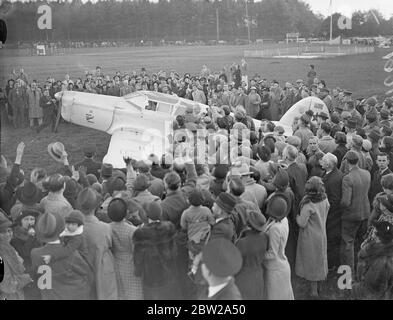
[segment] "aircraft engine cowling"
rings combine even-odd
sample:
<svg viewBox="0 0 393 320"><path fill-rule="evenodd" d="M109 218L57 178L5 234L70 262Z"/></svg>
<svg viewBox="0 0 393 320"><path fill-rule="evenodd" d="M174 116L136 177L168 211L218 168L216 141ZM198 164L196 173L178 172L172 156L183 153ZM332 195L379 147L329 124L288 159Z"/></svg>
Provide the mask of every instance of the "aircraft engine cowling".
<svg viewBox="0 0 393 320"><path fill-rule="evenodd" d="M115 108L121 98L117 97L92 94L70 91L56 93L56 98L61 99L61 114L63 119L71 123L98 130L107 132L111 126L113 119Z"/></svg>

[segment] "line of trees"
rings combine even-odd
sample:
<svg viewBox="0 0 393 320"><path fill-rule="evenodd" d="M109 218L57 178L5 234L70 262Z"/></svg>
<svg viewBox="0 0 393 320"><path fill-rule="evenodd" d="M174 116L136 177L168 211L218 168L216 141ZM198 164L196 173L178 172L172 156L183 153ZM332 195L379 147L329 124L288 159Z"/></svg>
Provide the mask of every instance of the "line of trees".
<svg viewBox="0 0 393 320"><path fill-rule="evenodd" d="M264 0L260 2L249 0L160 0L153 2L146 0L100 0L93 3L89 1L74 0L68 1L59 0L49 2L53 15L53 30L39 30L37 26L37 7L45 2L41 1L19 2L2 2L11 8L3 17L8 26L9 42L24 41L37 41L41 40L58 41L62 40L85 41L127 40L131 42L143 40L168 41L181 40L192 41L216 39L216 9L218 5L220 33L220 40L247 39L247 26L250 22L252 40L263 38L279 40L284 39L287 32L299 32L302 37L328 37L329 29L329 20L312 12L309 5L299 0ZM367 12L355 12L353 30L339 30L335 22L334 35L360 35L364 36L393 33L393 18L386 20L377 12L380 24L376 24ZM250 18L246 17L246 1ZM335 14L333 19L337 22L339 15Z"/></svg>

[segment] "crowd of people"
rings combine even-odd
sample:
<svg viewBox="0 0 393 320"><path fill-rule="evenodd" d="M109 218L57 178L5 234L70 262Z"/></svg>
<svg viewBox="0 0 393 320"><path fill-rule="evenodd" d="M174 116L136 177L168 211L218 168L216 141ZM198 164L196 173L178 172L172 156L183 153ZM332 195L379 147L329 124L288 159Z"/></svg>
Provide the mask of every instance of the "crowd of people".
<svg viewBox="0 0 393 320"><path fill-rule="evenodd" d="M393 273L393 100L387 97L381 104L375 97L354 100L350 91L337 88L330 90L311 65L306 79L286 84L283 90L277 81L268 82L257 75L248 80L245 76L247 64L232 66L229 76L223 71L212 74L205 66L199 76L160 73L149 76L144 68L140 74L116 75L108 81L98 66L95 75L88 73L85 79L55 81L51 78L42 86L49 105L57 90L75 90L120 96L138 90L153 90L174 94L216 107L202 117L192 108L174 119L173 130L185 130L192 135L202 131L210 149L202 153L207 161L194 157L201 137L187 140L181 135L174 135L174 150L180 146L183 153L169 152L162 155L153 154L139 161L125 157L123 170L95 160L96 146L87 144L83 149L85 160L71 165L68 161L66 147L60 142L49 144L48 153L58 164L58 172L50 175L38 164L29 177L24 175L22 163L25 145L22 141L18 146L13 164L2 155L0 169L0 255L5 262L5 279L0 285L0 297L10 299L193 299L227 300L236 299L295 299L292 283L296 276L309 282L309 298L323 297L322 283L342 266L348 266L352 271L350 296L356 299L392 299ZM327 104L329 114L308 112L293 120L293 136L285 137L283 128L273 123L297 101L308 96L317 96ZM18 109L15 96L26 83L28 92L39 89L22 72L17 76L15 89L8 81L6 114L12 110L13 123L17 128L28 119ZM50 122L32 113L34 109L26 102L31 127L38 118L37 131ZM51 288L47 287L39 270L43 266L51 267ZM259 129L251 118L263 119Z"/></svg>

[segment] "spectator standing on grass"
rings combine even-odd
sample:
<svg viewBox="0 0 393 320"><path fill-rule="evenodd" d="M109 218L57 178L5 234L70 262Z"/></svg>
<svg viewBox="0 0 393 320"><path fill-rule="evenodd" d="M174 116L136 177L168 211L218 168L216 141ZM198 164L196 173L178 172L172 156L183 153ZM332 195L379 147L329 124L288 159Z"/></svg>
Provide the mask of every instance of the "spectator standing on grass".
<svg viewBox="0 0 393 320"><path fill-rule="evenodd" d="M370 205L368 197L368 193L370 186L371 177L369 172L358 167L359 159L358 153L352 150L347 153L346 157L348 164L348 174L344 176L342 184L342 193L341 206L343 207L342 222L342 238L340 252L341 260L341 264L350 266L354 275L355 267L355 256L360 245L360 240L366 232L367 226L367 222L370 216Z"/></svg>
<svg viewBox="0 0 393 320"><path fill-rule="evenodd" d="M40 125L42 124L43 112L41 107L40 102L42 95L41 90L37 87L37 83L36 80L32 80L34 81L30 84L30 87L26 90L27 100L28 111L28 115L30 126L30 127L34 127L34 122L37 121L39 126Z"/></svg>
<svg viewBox="0 0 393 320"><path fill-rule="evenodd" d="M50 98L49 89L44 89L39 103L42 110L43 117L43 121L42 122L37 128L37 133L39 133L45 128L49 126L51 126L51 131L53 132L55 131L56 119L56 112L55 114L56 108L55 99Z"/></svg>
<svg viewBox="0 0 393 320"><path fill-rule="evenodd" d="M315 66L314 65L310 65L310 67L309 71L307 75L308 81L308 83L307 83L310 88L313 83L314 83L314 79L316 78L317 74L315 70Z"/></svg>
<svg viewBox="0 0 393 320"><path fill-rule="evenodd" d="M322 180L318 177L311 177L306 184L305 189L305 195L300 204L300 214L295 218L299 227L299 233L297 245L296 266L296 275L310 281L311 289L311 297L318 297L318 282L326 279L328 272L327 249L326 222L330 205L327 198Z"/></svg>
<svg viewBox="0 0 393 320"><path fill-rule="evenodd" d="M21 85L20 81L15 82L15 88L10 90L9 96L8 97L8 101L9 103L12 107L13 121L14 127L16 129L25 127L25 121L24 117L25 111L27 107L27 99L26 95L25 90Z"/></svg>
<svg viewBox="0 0 393 320"><path fill-rule="evenodd" d="M92 174L96 176L97 179L101 178L100 177L100 171L102 164L101 162L97 162L93 159L96 154L96 146L92 144L86 144L83 148L84 159L81 161L75 164L75 170L78 170L81 166L86 168L86 175Z"/></svg>

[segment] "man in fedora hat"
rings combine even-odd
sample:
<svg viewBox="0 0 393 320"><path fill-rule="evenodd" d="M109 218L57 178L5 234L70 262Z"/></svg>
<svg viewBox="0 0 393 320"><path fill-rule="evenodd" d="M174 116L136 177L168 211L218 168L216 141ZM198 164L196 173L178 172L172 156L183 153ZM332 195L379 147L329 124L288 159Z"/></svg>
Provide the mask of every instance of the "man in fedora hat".
<svg viewBox="0 0 393 320"><path fill-rule="evenodd" d="M94 174L97 178L98 179L100 178L100 174L99 172L101 168L102 164L101 162L97 162L93 159L96 154L96 146L91 144L88 145L84 146L83 149L84 159L81 161L75 164L75 170L78 170L81 166L86 168L86 175L90 174Z"/></svg>
<svg viewBox="0 0 393 320"><path fill-rule="evenodd" d="M16 190L16 197L19 202L12 207L10 212L12 218L14 222L23 209L31 209L44 212L43 211L39 204L42 198L42 192L33 182L27 181L24 185Z"/></svg>
<svg viewBox="0 0 393 320"><path fill-rule="evenodd" d="M210 241L205 247L202 253L202 261L201 268L202 274L208 285L208 289L207 300L241 300L242 298L240 293L234 281L233 276L238 273L242 266L243 260L240 252L228 239L219 238Z"/></svg>
<svg viewBox="0 0 393 320"><path fill-rule="evenodd" d="M78 251L74 251L71 257L54 262L49 264L52 271L51 288L40 288L42 299L47 300L86 300L90 298L91 286L89 279L91 272L89 265L81 256ZM60 234L65 228L65 222L63 217L56 213L45 213L37 220L36 230L38 239L47 244L43 247L32 249L31 255L33 267L37 280L42 275L38 273L38 268L42 265L44 265L43 256L49 255L51 256L56 255L57 251L62 249L63 245L60 242L59 238Z"/></svg>
<svg viewBox="0 0 393 320"><path fill-rule="evenodd" d="M95 190L91 188L84 188L79 194L77 200L77 207L84 215L84 228L83 237L86 242L87 247L89 264L93 266L95 282L94 298L100 300L117 300L117 284L113 254L110 250L112 246L112 238L110 225L101 221L95 216L95 212L99 204L100 197Z"/></svg>

